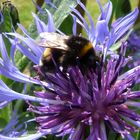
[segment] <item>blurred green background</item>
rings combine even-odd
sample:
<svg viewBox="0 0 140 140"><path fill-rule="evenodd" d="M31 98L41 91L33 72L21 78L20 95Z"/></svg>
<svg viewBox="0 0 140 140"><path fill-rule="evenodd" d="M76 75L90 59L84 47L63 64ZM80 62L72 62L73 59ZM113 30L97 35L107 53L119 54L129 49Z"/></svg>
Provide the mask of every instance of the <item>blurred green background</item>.
<svg viewBox="0 0 140 140"><path fill-rule="evenodd" d="M32 4L32 0L11 0L11 1L17 8L19 12L20 22L23 26L24 24L24 27L28 29L28 26L31 22L33 20L31 12L35 12L35 7L33 3ZM100 13L99 8L96 2L96 0L87 0L87 8L88 10L91 14L95 22L96 22L97 17L98 19L99 13ZM139 0L130 0L132 8L133 10L137 5ZM107 2L109 1L107 0L100 0L100 1L103 5ZM0 1L4 2L2 1L6 1L4 0L0 0Z"/></svg>

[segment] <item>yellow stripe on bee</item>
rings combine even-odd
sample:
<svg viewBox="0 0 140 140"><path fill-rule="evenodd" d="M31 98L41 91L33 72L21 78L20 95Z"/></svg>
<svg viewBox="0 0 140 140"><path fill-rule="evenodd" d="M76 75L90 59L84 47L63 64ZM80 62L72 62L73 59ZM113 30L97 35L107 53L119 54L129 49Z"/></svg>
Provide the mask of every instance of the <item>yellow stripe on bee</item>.
<svg viewBox="0 0 140 140"><path fill-rule="evenodd" d="M43 58L46 59L47 59L47 57L51 55L51 49L50 48L46 48L43 54Z"/></svg>
<svg viewBox="0 0 140 140"><path fill-rule="evenodd" d="M83 48L80 52L79 56L81 57L85 55L90 49L93 49L93 46L90 41L88 44L83 47Z"/></svg>

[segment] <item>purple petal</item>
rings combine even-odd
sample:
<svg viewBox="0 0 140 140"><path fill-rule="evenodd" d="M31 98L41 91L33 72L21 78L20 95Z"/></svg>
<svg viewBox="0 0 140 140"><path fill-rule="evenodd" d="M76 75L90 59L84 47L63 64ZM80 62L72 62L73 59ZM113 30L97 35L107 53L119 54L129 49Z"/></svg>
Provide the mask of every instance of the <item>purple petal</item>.
<svg viewBox="0 0 140 140"><path fill-rule="evenodd" d="M107 24L109 23L112 12L112 4L113 3L109 2L104 6L104 10L103 8L99 1L97 1L100 8L101 14L98 19L98 21L103 20L105 20Z"/></svg>
<svg viewBox="0 0 140 140"><path fill-rule="evenodd" d="M4 21L3 15L1 11L0 12L0 23L1 25Z"/></svg>
<svg viewBox="0 0 140 140"><path fill-rule="evenodd" d="M109 2L105 5L105 17L107 24L109 23L112 13L112 4L113 3Z"/></svg>
<svg viewBox="0 0 140 140"><path fill-rule="evenodd" d="M90 30L91 34L93 35L95 33L94 24L93 20L91 16L84 5L83 4L83 3L79 1L81 0L78 0L78 4L80 5L87 15L90 22L91 29Z"/></svg>
<svg viewBox="0 0 140 140"><path fill-rule="evenodd" d="M21 99L26 101L29 100L27 101L39 102L43 103L56 104L65 104L65 102L61 101L52 100L41 98L36 97L23 94L16 92L7 87L7 85L2 81L0 81L0 94L1 92L0 97L0 102L5 101L7 101L18 100L16 99L20 100L21 100Z"/></svg>
<svg viewBox="0 0 140 140"><path fill-rule="evenodd" d="M17 44L20 49L21 51L22 49L23 54L25 55L31 59L31 57L33 54L35 58L36 56L36 59L32 61L36 62L35 63L35 64L39 64L40 58L41 57L44 50L44 48L39 47L39 46L36 41L30 38L26 38L17 33L7 33L7 34L15 37L21 40L22 42L23 43L27 45L27 46L23 48L23 47L24 46L20 45ZM12 43L16 43L14 42L13 41L9 39L11 42ZM26 49L26 53L24 54L24 52ZM27 49L30 48L30 50Z"/></svg>
<svg viewBox="0 0 140 140"><path fill-rule="evenodd" d="M10 63L10 62L7 51L6 52L6 48L2 37L2 34L0 34L0 48L1 54L3 58L6 62L7 64Z"/></svg>
<svg viewBox="0 0 140 140"><path fill-rule="evenodd" d="M103 16L104 18L103 14L104 16L104 10L99 0L96 0L100 8L101 14L99 18L100 19L101 19L103 18L104 20Z"/></svg>
<svg viewBox="0 0 140 140"><path fill-rule="evenodd" d="M25 27L20 24L18 24L18 26L22 31L24 34L25 35L29 38L32 39L29 35L29 34L25 28L23 28Z"/></svg>
<svg viewBox="0 0 140 140"><path fill-rule="evenodd" d="M10 54L10 58L11 58L13 64L15 65L15 61L14 61L16 49L16 47L15 43L13 43L11 46ZM17 39L15 39L14 42L16 42L17 42Z"/></svg>
<svg viewBox="0 0 140 140"><path fill-rule="evenodd" d="M73 8L71 8L74 14L76 14L79 18L81 22L82 20L81 24L82 23L87 31L89 31L89 27L88 24L84 18L80 13L79 11Z"/></svg>
<svg viewBox="0 0 140 140"><path fill-rule="evenodd" d="M39 132L35 134L29 134L26 136L25 134L23 138L23 136L19 137L18 138L14 137L13 138L9 136L5 136L1 134L0 135L0 139L3 140L35 140L40 138L48 134L46 133L41 133Z"/></svg>
<svg viewBox="0 0 140 140"><path fill-rule="evenodd" d="M102 21L98 21L96 27L96 31L95 36L97 37L94 37L98 40L95 42L99 43L97 42L103 43L105 39L109 34L109 31L108 26L105 20L100 20Z"/></svg>
<svg viewBox="0 0 140 140"><path fill-rule="evenodd" d="M87 34L88 36L89 34L89 30L85 27L84 23L81 22L75 15L71 14L74 18L75 16L75 25L77 23L84 29Z"/></svg>
<svg viewBox="0 0 140 140"><path fill-rule="evenodd" d="M129 94L127 96L128 99L133 100L139 98L140 98L140 91L134 91Z"/></svg>
<svg viewBox="0 0 140 140"><path fill-rule="evenodd" d="M36 80L31 78L26 75L25 75L18 70L18 68L11 63L6 50L5 45L2 38L2 35L0 35L0 49L3 59L3 61L0 57L0 65L1 63L0 68L0 73L5 76L14 80L27 83L37 83L35 84L40 83Z"/></svg>
<svg viewBox="0 0 140 140"><path fill-rule="evenodd" d="M0 109L1 109L7 106L10 102L8 101L1 101L0 104Z"/></svg>
<svg viewBox="0 0 140 140"><path fill-rule="evenodd" d="M14 80L17 81L25 83L28 83L41 84L39 81L29 77L26 75L20 72L17 68L18 67L16 67L11 63L8 64L1 59L0 60L0 65L1 63L0 68L0 73L4 76Z"/></svg>
<svg viewBox="0 0 140 140"><path fill-rule="evenodd" d="M11 47L10 54L13 64L14 64L14 55L16 51L16 49L17 49L28 58L34 63L37 64L39 64L40 59L38 55L38 57L33 54L28 48L23 46L23 45L19 43L17 38L13 39L15 40L8 38L12 45Z"/></svg>
<svg viewBox="0 0 140 140"><path fill-rule="evenodd" d="M42 14L45 12L39 7L39 4L38 6L34 0L32 0L33 3L38 11Z"/></svg>
<svg viewBox="0 0 140 140"><path fill-rule="evenodd" d="M32 15L34 18L36 26L38 33L45 32L49 31L48 30L47 26L44 22L40 20L36 14L32 13Z"/></svg>
<svg viewBox="0 0 140 140"><path fill-rule="evenodd" d="M125 103L127 106L131 106L140 108L140 103L138 102L132 101L128 101Z"/></svg>
<svg viewBox="0 0 140 140"><path fill-rule="evenodd" d="M42 21L40 20L36 14L32 13L33 17L34 17L38 32L38 33L45 32L54 32L55 30L55 24L54 26L53 18L50 12L46 9L46 11L48 15L48 24L47 25Z"/></svg>
<svg viewBox="0 0 140 140"><path fill-rule="evenodd" d="M51 2L51 0L45 0L45 2L53 8L57 9L57 7L53 4L55 3Z"/></svg>
<svg viewBox="0 0 140 140"><path fill-rule="evenodd" d="M112 24L111 32L110 35L110 39L108 44L108 48L119 39L130 29L130 26L131 28L137 18L139 12L137 7L135 10L126 16L117 20L118 21L114 21L116 22Z"/></svg>
<svg viewBox="0 0 140 140"><path fill-rule="evenodd" d="M73 20L73 25L72 32L73 30L73 35L76 35L77 33L77 26L76 17L73 15L72 14Z"/></svg>
<svg viewBox="0 0 140 140"><path fill-rule="evenodd" d="M48 15L48 20L47 29L48 27L47 32L55 32L55 27L53 19L53 17L50 12L46 9L46 11Z"/></svg>
<svg viewBox="0 0 140 140"><path fill-rule="evenodd" d="M33 53L30 52L32 51L28 51L30 50L26 48L21 44L17 44L16 47L19 51L20 49L20 52L26 56L35 64L39 64L40 59L38 58L40 57L36 57Z"/></svg>
<svg viewBox="0 0 140 140"><path fill-rule="evenodd" d="M120 76L119 77L118 81L119 80L120 80L124 79L129 76L134 74L134 76L136 72L140 73L140 66L138 66L126 72Z"/></svg>

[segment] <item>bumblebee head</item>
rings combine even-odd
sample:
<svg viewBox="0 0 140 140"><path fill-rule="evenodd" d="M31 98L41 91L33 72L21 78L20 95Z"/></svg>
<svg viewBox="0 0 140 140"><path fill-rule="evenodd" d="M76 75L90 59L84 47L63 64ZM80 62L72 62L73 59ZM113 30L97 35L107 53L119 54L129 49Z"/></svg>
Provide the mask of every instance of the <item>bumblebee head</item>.
<svg viewBox="0 0 140 140"><path fill-rule="evenodd" d="M83 57L84 56L90 52L94 53L92 54L95 55L95 53L92 43L88 40L87 39L80 36L71 36L67 41L66 39L66 43L69 47L71 52L72 50L73 54L75 54L79 56L79 57Z"/></svg>

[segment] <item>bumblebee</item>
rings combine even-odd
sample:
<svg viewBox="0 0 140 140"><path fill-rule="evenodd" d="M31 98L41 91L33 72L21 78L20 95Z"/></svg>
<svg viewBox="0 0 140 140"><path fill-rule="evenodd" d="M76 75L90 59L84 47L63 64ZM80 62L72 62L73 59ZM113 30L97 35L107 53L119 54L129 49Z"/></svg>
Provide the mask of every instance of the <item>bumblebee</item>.
<svg viewBox="0 0 140 140"><path fill-rule="evenodd" d="M57 33L51 33L44 32L40 34L41 41L40 39L39 45L40 47L44 47L46 48L42 56L40 65L46 72L50 72L56 69L55 62L59 67L61 66L65 71L68 66L72 66L77 65L83 70L87 69L87 67L91 67L96 68L96 66L99 61L99 57L97 56L93 46L91 42L85 38L80 36L76 36L72 35L72 36L61 35Z"/></svg>

